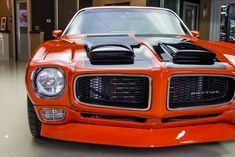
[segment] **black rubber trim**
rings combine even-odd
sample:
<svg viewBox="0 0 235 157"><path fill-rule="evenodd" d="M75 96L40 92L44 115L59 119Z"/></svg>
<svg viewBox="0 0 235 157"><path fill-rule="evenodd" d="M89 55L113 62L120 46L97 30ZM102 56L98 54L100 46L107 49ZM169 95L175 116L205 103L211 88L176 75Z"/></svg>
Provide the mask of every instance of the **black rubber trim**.
<svg viewBox="0 0 235 157"><path fill-rule="evenodd" d="M40 134L41 130L41 123L38 118L35 111L34 106L34 105L31 101L29 97L27 95L27 104L28 120L29 128L31 133L33 137L37 137L38 138L42 136Z"/></svg>

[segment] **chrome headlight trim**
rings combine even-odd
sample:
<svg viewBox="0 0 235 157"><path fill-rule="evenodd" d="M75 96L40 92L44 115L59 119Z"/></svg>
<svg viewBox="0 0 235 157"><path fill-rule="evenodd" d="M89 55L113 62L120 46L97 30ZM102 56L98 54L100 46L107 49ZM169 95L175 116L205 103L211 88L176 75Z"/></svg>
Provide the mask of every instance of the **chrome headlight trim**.
<svg viewBox="0 0 235 157"><path fill-rule="evenodd" d="M46 99L53 99L62 97L64 94L65 89L66 85L66 77L64 72L65 71L61 69L56 67L41 67L37 69L32 72L31 79L32 86L35 93L38 97ZM39 90L36 83L37 77L39 73L46 69L52 69L57 70L63 75L64 83L63 87L61 91L54 95L47 95L39 91Z"/></svg>

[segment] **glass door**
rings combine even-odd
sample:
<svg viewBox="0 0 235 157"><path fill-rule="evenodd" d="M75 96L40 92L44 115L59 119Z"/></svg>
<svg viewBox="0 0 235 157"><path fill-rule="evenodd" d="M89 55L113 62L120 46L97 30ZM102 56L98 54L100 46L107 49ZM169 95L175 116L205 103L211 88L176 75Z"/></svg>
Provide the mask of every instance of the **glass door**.
<svg viewBox="0 0 235 157"><path fill-rule="evenodd" d="M221 13L220 28L220 40L222 41L226 41L227 39L227 5L222 5L221 7L221 11L220 15Z"/></svg>
<svg viewBox="0 0 235 157"><path fill-rule="evenodd" d="M221 5L221 12L220 29L220 40L223 41L228 42L235 43L235 4L231 4L229 5Z"/></svg>
<svg viewBox="0 0 235 157"><path fill-rule="evenodd" d="M27 61L29 57L28 39L28 8L27 1L23 0L17 0L16 3L16 32L17 40L16 38L17 52L17 60L20 61Z"/></svg>
<svg viewBox="0 0 235 157"><path fill-rule="evenodd" d="M229 5L228 8L228 19L227 26L228 24L227 35L227 41L230 42L235 43L235 4L231 5Z"/></svg>

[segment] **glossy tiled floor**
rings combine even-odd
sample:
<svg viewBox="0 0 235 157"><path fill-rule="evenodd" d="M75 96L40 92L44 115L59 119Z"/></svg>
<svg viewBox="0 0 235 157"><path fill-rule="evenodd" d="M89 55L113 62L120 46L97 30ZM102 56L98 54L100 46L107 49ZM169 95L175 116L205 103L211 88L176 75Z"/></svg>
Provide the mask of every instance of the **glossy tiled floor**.
<svg viewBox="0 0 235 157"><path fill-rule="evenodd" d="M231 141L216 143L202 144L176 147L153 149L145 149L129 148L106 146L94 145L59 141L46 139L40 140L32 138L28 129L26 113L26 92L24 82L25 64L21 63L13 64L15 63L0 62L0 133L0 157L72 157L76 156L83 157L109 157L121 156L126 157L130 156L137 157L177 157L181 156L186 157L235 157L235 141Z"/></svg>

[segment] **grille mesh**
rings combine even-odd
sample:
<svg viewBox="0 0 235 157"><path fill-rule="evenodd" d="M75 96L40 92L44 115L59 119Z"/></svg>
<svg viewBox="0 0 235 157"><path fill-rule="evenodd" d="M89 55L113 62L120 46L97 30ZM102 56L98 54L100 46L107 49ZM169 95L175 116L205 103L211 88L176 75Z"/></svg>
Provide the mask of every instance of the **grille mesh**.
<svg viewBox="0 0 235 157"><path fill-rule="evenodd" d="M149 79L146 77L116 76L87 76L83 77L79 77L76 81L76 96L79 101L84 103L91 104L99 106L116 107L124 108L143 109L148 109L149 99Z"/></svg>
<svg viewBox="0 0 235 157"><path fill-rule="evenodd" d="M175 76L170 79L169 99L169 107L172 109L191 107L204 106L213 105L217 105L223 103L228 102L233 99L234 95L234 79L229 77L219 76Z"/></svg>

